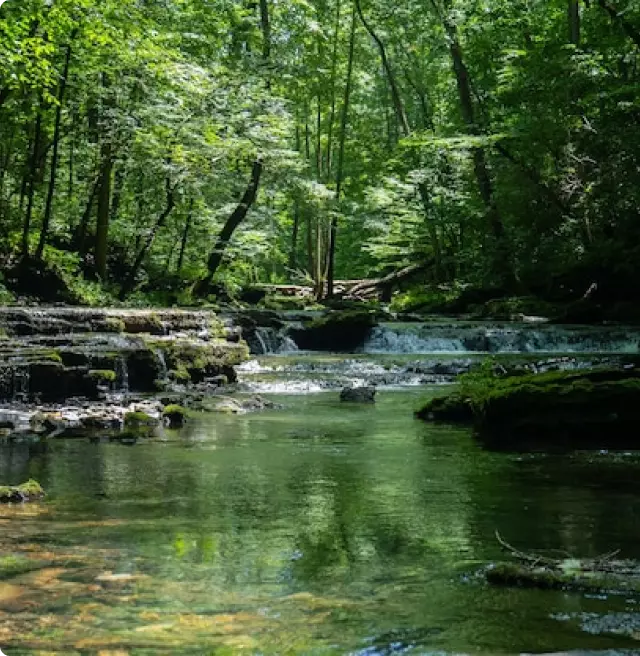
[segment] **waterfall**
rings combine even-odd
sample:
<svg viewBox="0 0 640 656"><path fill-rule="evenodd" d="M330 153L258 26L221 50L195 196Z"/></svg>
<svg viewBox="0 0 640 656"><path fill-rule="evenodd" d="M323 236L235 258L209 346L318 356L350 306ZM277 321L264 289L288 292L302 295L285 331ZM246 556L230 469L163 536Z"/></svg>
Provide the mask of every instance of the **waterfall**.
<svg viewBox="0 0 640 656"><path fill-rule="evenodd" d="M611 327L535 326L528 324L505 325L468 323L452 324L423 323L419 324L382 324L374 329L361 350L366 353L426 354L433 353L590 353L639 353L640 328Z"/></svg>
<svg viewBox="0 0 640 656"><path fill-rule="evenodd" d="M116 358L116 384L117 388L125 392L129 392L129 376L127 360L125 356Z"/></svg>
<svg viewBox="0 0 640 656"><path fill-rule="evenodd" d="M158 367L160 375L158 380L166 381L168 374L168 370L167 366L164 352L160 349L155 349L154 353L158 363Z"/></svg>
<svg viewBox="0 0 640 656"><path fill-rule="evenodd" d="M299 351L294 341L286 334L286 328L278 330L273 328L263 327L257 327L254 332L255 340L257 344L253 344L252 352L258 351L255 346L261 348L257 355L276 354L282 354Z"/></svg>
<svg viewBox="0 0 640 656"><path fill-rule="evenodd" d="M30 374L28 366L21 367L19 364L13 368L12 377L12 399L15 401L25 401L29 398L30 380Z"/></svg>

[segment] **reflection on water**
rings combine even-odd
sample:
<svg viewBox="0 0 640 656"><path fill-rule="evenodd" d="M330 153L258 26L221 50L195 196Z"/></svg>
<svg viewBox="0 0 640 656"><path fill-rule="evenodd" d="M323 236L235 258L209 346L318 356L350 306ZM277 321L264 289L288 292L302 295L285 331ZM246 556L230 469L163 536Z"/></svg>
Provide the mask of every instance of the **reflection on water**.
<svg viewBox="0 0 640 656"><path fill-rule="evenodd" d="M476 573L487 563L501 556L493 536L496 528L511 542L528 549L558 549L589 557L621 547L624 557L640 557L636 499L640 490L639 459L632 455L517 456L482 452L465 430L430 426L413 420L411 411L421 397L417 392L382 392L376 407L340 406L334 394L282 398L286 410L239 417L203 416L161 440L129 446L80 440L52 441L43 445L14 444L0 447L0 481L11 483L37 477L49 492L47 503L0 510L0 547L3 555L31 556L35 569L0 583L0 647L10 654L284 654L507 653L571 650L634 650L638 621L636 600L625 597L591 597L552 592L489 589ZM585 631L585 617L630 617L623 630Z"/></svg>

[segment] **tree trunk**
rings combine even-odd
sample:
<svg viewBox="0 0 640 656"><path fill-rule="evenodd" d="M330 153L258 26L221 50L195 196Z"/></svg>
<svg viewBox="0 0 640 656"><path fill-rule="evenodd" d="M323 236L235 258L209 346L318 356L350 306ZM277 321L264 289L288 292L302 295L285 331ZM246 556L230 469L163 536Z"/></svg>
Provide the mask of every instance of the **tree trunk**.
<svg viewBox="0 0 640 656"><path fill-rule="evenodd" d="M354 0L358 15L363 25L371 37L377 45L380 52L382 63L389 82L392 99L397 118L402 130L404 136L410 136L411 129L400 93L396 78L387 55L385 45L365 18L362 10L360 0Z"/></svg>
<svg viewBox="0 0 640 656"><path fill-rule="evenodd" d="M50 227L58 164L61 120L62 116L62 110L67 82L72 52L70 43L67 47L62 77L59 84L55 120L53 140L53 149L50 167L50 177L42 226L38 245L35 254L36 259L41 259Z"/></svg>
<svg viewBox="0 0 640 656"><path fill-rule="evenodd" d="M101 157L99 180L98 199L95 246L95 266L98 276L104 281L107 276L107 261L108 241L113 165L113 154L110 134L106 131L102 134ZM102 74L102 83L108 96L104 103L106 107L113 106L114 98L109 94L110 81L106 73Z"/></svg>
<svg viewBox="0 0 640 656"><path fill-rule="evenodd" d="M86 237L91 216L95 200L100 184L100 178L99 175L95 182L92 184L89 196L85 210L74 232L72 239L72 243L81 256L86 255Z"/></svg>
<svg viewBox="0 0 640 656"><path fill-rule="evenodd" d="M635 43L638 48L640 48L640 32L624 17L623 13L618 11L615 6L605 0L598 0L598 4L610 17L612 21L620 26L628 37Z"/></svg>
<svg viewBox="0 0 640 656"><path fill-rule="evenodd" d="M260 17L263 40L262 56L265 63L269 65L271 57L271 30L269 13L268 0L260 0Z"/></svg>
<svg viewBox="0 0 640 656"><path fill-rule="evenodd" d="M337 235L339 206L344 174L344 165L345 147L353 73L353 64L355 47L357 6L358 0L354 0L351 23L349 43L347 74L344 95L340 129L338 159L336 178L336 210L332 218L329 238L327 284L327 296L332 297L334 293L335 261L335 256Z"/></svg>
<svg viewBox="0 0 640 656"><path fill-rule="evenodd" d="M580 34L581 30L580 17L580 11L579 0L568 0L568 16L569 38L569 42L579 47L580 41Z"/></svg>
<svg viewBox="0 0 640 656"><path fill-rule="evenodd" d="M257 158L253 165L250 180L238 205L227 220L217 239L215 246L208 259L208 272L206 276L195 284L193 292L195 296L206 296L211 282L222 262L228 244L233 234L250 210L256 199L263 170L263 162L261 158Z"/></svg>
<svg viewBox="0 0 640 656"><path fill-rule="evenodd" d="M333 159L333 130L335 121L336 107L336 83L337 67L338 51L340 27L341 9L342 0L336 0L336 10L333 43L332 61L330 82L331 96L331 104L328 128L326 159L326 167L327 177L330 178L332 173Z"/></svg>
<svg viewBox="0 0 640 656"><path fill-rule="evenodd" d="M119 300L124 300L134 287L137 275L144 260L147 254L151 248L159 231L164 225L175 206L175 188L171 186L170 181L167 177L166 184L166 204L165 208L159 216L154 227L148 235L138 253L131 269L121 289L119 296Z"/></svg>
<svg viewBox="0 0 640 656"><path fill-rule="evenodd" d="M180 275L182 270L187 243L193 217L193 213L194 201L192 196L189 203L189 207L182 236L178 260L176 270L177 274Z"/></svg>
<svg viewBox="0 0 640 656"><path fill-rule="evenodd" d="M32 155L30 164L29 179L27 195L27 204L26 213L23 226L22 243L22 258L29 258L29 238L34 200L37 171L42 133L42 109L40 106L36 119L34 134Z"/></svg>
<svg viewBox="0 0 640 656"><path fill-rule="evenodd" d="M490 231L496 243L496 252L493 261L495 272L504 282L510 284L513 272L509 262L505 241L505 232L501 217L495 201L492 182L486 157L486 153L484 147L475 147L473 151L474 170L481 198L485 207ZM476 121L470 81L459 40L457 26L441 13L436 1L432 0L432 4L440 19L448 37L450 54L457 85L462 117L471 135L477 135L481 133Z"/></svg>
<svg viewBox="0 0 640 656"><path fill-rule="evenodd" d="M397 120L405 137L411 136L412 131L409 123L404 105L395 76L388 57L384 43L364 16L361 7L360 0L355 0L356 6L360 19L368 33L377 45L380 52L382 62L389 84L393 105ZM434 258L436 278L439 279L441 274L441 247L436 225L429 215L430 203L429 191L425 182L418 183L418 191L423 205L425 216L434 253Z"/></svg>
<svg viewBox="0 0 640 656"><path fill-rule="evenodd" d="M111 145L109 141L105 141L102 146L101 151L101 161L98 191L98 201L96 231L95 250L95 267L97 273L103 281L106 279L107 271L107 259L111 190L113 162Z"/></svg>

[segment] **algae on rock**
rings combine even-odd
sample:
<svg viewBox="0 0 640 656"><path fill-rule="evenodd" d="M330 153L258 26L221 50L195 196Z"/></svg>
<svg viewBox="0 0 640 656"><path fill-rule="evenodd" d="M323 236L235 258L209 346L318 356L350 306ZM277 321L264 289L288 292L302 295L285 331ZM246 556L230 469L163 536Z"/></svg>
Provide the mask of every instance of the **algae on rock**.
<svg viewBox="0 0 640 656"><path fill-rule="evenodd" d="M35 500L44 497L45 493L42 487L37 481L31 479L26 482L17 486L0 486L0 503L21 502Z"/></svg>

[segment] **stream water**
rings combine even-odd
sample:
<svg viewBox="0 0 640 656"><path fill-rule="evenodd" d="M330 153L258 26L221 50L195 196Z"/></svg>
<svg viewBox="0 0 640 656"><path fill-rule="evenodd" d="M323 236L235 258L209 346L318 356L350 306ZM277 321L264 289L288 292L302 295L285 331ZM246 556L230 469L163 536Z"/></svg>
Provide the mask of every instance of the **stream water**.
<svg viewBox="0 0 640 656"><path fill-rule="evenodd" d="M640 493L640 453L506 454L482 450L468 429L425 424L413 418L413 410L457 369L464 370L475 356L450 347L451 355L417 355L428 336L410 328L395 332L398 354L389 348L390 332L374 334L367 350L375 352L384 338L386 353L337 356L298 353L260 358L242 366L241 383L250 392L268 393L282 407L253 415L196 415L183 429L132 445L85 439L0 443L0 481L15 485L33 476L49 493L44 503L0 507L0 648L9 656L33 655L260 654L351 654L361 656L401 654L508 654L568 651L577 654L640 654L640 599L630 595L596 595L489 587L483 580L483 569L503 557L494 531L524 550L552 550L588 558L620 549L623 557L640 558L640 526L637 501ZM352 382L379 384L378 403L368 406L340 404L336 387ZM637 337L617 333L608 352L637 351ZM547 366L579 366L579 361L547 354ZM26 570L21 575L1 579L8 566ZM545 343L566 344L567 334Z"/></svg>

